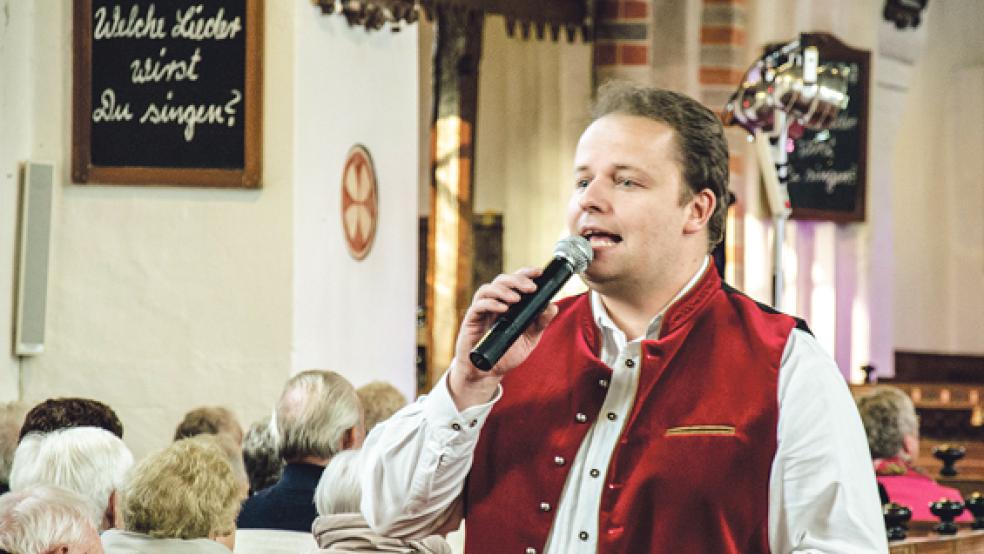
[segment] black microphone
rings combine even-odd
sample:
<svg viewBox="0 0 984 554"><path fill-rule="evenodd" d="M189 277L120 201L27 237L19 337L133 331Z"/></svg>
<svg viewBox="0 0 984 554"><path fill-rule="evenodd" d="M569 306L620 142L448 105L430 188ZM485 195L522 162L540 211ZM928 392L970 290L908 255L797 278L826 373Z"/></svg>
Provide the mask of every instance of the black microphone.
<svg viewBox="0 0 984 554"><path fill-rule="evenodd" d="M534 292L521 294L521 298L499 317L488 331L470 352L469 359L474 366L488 372L531 323L545 308L552 298L574 273L580 273L584 271L593 258L593 252L588 240L580 236L572 235L560 240L555 246L552 259L543 270L542 274L533 280L537 287Z"/></svg>

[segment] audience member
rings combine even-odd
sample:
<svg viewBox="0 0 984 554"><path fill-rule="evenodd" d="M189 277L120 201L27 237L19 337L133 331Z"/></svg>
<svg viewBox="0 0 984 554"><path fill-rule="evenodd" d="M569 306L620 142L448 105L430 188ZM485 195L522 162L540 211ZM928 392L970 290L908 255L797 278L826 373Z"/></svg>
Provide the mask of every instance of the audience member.
<svg viewBox="0 0 984 554"><path fill-rule="evenodd" d="M216 438L218 444L226 455L240 486L242 499L248 498L249 490L249 483L244 464L242 448L243 436L242 428L234 414L227 408L220 406L203 406L190 411L186 414L176 429L174 436L174 441L201 435L208 435Z"/></svg>
<svg viewBox="0 0 984 554"><path fill-rule="evenodd" d="M907 394L898 388L887 386L878 386L870 393L857 399L858 407L866 433L878 483L884 487L890 501L909 507L912 511L912 521L936 521L935 517L929 512L928 504L944 497L960 501L962 497L958 490L940 485L923 471L915 466L919 453L919 437L918 420L913 403ZM961 521L971 521L972 517L966 512L956 520Z"/></svg>
<svg viewBox="0 0 984 554"><path fill-rule="evenodd" d="M192 410L187 413L177 427L174 436L174 440L185 438L202 434L227 434L234 439L237 444L242 444L243 438L242 428L237 418L229 409L221 406L204 406Z"/></svg>
<svg viewBox="0 0 984 554"><path fill-rule="evenodd" d="M279 454L271 426L271 419L253 422L246 432L243 441L243 459L249 482L249 495L272 486L280 479L284 463Z"/></svg>
<svg viewBox="0 0 984 554"><path fill-rule="evenodd" d="M241 444L237 443L234 438L225 433L221 433L213 435L201 435L212 439L219 446L230 465L239 488L240 497L240 501L245 500L249 495L249 481L245 468Z"/></svg>
<svg viewBox="0 0 984 554"><path fill-rule="evenodd" d="M102 554L103 550L97 531L90 521L88 502L73 492L53 486L43 485L0 495L0 551L16 554Z"/></svg>
<svg viewBox="0 0 984 554"><path fill-rule="evenodd" d="M110 530L103 534L103 544L108 554L165 553L172 552L186 554L208 553L225 554L234 547L235 518L240 505L239 486L224 453L213 436L200 436L176 441L163 450L147 457L135 466L123 489L122 512L125 530Z"/></svg>
<svg viewBox="0 0 984 554"><path fill-rule="evenodd" d="M123 425L117 415L110 407L103 403L95 400L83 398L58 398L45 400L31 409L26 416L19 435L21 439L31 432L48 432L63 428L86 426L99 427L111 432L119 438L123 438Z"/></svg>
<svg viewBox="0 0 984 554"><path fill-rule="evenodd" d="M388 382L380 381L374 381L357 389L357 393L362 404L365 414L365 427L367 435L377 423L385 420L407 404L407 399L397 388Z"/></svg>
<svg viewBox="0 0 984 554"><path fill-rule="evenodd" d="M313 502L313 494L325 466L336 453L348 448L359 448L364 437L364 423L361 405L353 386L337 372L313 370L300 373L288 380L275 409L276 433L279 454L286 462L281 479L276 484L249 497L244 504L238 522L239 528L262 529L278 529L308 533L317 514Z"/></svg>
<svg viewBox="0 0 984 554"><path fill-rule="evenodd" d="M12 491L23 490L38 485L55 485L79 494L88 500L90 507L87 514L94 526L100 531L121 525L118 512L118 492L122 486L126 473L133 464L133 456L121 439L104 429L93 427L77 427L56 430L49 433L30 433L22 439L15 453L10 482Z"/></svg>
<svg viewBox="0 0 984 554"><path fill-rule="evenodd" d="M326 467L315 493L315 503L319 516L313 524L312 531L322 554L352 552L395 552L408 553L451 554L452 549L445 539L438 535L433 535L417 540L405 540L380 536L372 531L360 512L361 488L359 477L359 450L349 450L337 454Z"/></svg>
<svg viewBox="0 0 984 554"><path fill-rule="evenodd" d="M24 418L27 411L27 406L17 401L0 404L0 495L9 490L9 477L15 449L18 443L20 430L23 424Z"/></svg>

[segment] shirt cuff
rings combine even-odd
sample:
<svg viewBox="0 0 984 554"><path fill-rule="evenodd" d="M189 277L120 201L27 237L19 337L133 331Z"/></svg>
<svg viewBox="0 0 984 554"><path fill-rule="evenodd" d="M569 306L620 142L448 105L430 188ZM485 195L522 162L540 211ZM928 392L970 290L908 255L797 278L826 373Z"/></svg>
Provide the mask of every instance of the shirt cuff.
<svg viewBox="0 0 984 554"><path fill-rule="evenodd" d="M467 408L459 413L451 396L448 386L448 371L446 371L430 393L423 401L423 409L426 420L435 424L438 428L450 430L453 435L461 435L453 437L462 440L472 440L476 439L493 406L502 397L502 385L498 385L495 393L490 401Z"/></svg>

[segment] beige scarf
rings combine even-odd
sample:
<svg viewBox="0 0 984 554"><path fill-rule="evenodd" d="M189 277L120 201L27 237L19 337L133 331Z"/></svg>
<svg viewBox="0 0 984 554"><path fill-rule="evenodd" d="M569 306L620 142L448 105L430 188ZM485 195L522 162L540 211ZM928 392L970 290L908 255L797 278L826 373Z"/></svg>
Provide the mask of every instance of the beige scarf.
<svg viewBox="0 0 984 554"><path fill-rule="evenodd" d="M317 517L312 527L312 532L320 548L317 552L321 554L350 553L369 553L376 552L410 554L452 554L452 549L445 539L435 534L419 540L404 540L380 536L371 530L361 514L348 513Z"/></svg>

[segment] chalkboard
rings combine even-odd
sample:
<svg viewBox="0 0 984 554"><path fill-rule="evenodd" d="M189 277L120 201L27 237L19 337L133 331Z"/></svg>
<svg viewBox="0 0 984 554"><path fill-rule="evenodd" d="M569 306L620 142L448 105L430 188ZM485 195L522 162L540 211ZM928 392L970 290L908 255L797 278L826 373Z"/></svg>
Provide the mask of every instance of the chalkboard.
<svg viewBox="0 0 984 554"><path fill-rule="evenodd" d="M819 49L821 64L837 64L842 71L846 68L848 76L847 92L849 101L846 109L841 111L830 129L823 131L806 130L795 142L794 151L789 155L790 173L788 187L793 219L817 219L844 222L863 221L865 216L866 172L868 115L869 52L850 48L828 34L816 33L801 35L805 45L816 45Z"/></svg>
<svg viewBox="0 0 984 554"><path fill-rule="evenodd" d="M236 187L258 187L260 177L262 0L142 0L138 1L74 0L74 29L73 180L79 182Z"/></svg>

